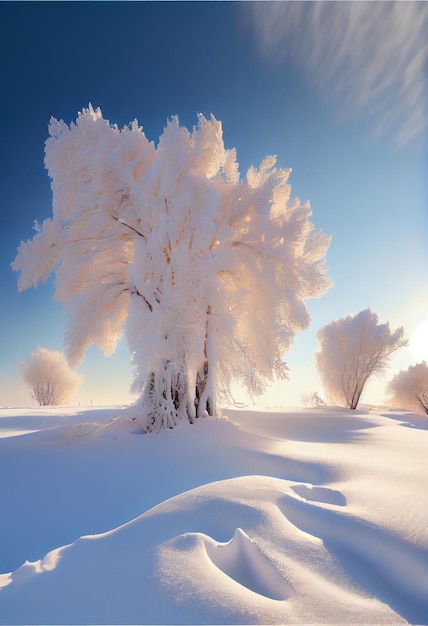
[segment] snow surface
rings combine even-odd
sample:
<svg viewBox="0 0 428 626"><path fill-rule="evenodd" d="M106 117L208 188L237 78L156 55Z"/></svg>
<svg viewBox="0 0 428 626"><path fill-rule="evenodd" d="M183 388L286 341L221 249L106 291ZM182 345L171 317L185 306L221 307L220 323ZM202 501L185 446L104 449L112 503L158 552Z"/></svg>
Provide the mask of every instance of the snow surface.
<svg viewBox="0 0 428 626"><path fill-rule="evenodd" d="M289 624L363 624L428 623L428 463L428 418L405 411L373 409L352 411L342 408L265 410L225 410L225 419L207 418L150 436L139 429L129 407L52 409L1 409L0 419L0 623L5 624Z"/></svg>

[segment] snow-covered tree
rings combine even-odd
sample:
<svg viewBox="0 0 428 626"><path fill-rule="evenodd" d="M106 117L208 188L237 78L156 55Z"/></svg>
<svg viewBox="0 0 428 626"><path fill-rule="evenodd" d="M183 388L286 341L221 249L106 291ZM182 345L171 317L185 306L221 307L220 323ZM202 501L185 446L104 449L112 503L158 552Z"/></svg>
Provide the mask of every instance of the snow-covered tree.
<svg viewBox="0 0 428 626"><path fill-rule="evenodd" d="M83 381L82 376L72 369L61 352L48 350L44 348L39 347L32 353L30 361L23 361L21 364L21 370L23 378L30 389L31 396L38 402L40 406L54 406L68 403L72 395Z"/></svg>
<svg viewBox="0 0 428 626"><path fill-rule="evenodd" d="M349 315L327 325L320 329L317 335L320 346L319 350L316 354L316 361L325 393L340 405L344 403L351 409L356 409L365 385L370 377L383 374L393 353L407 343L404 337L404 331L402 327L392 332L388 323L379 324L377 315L367 308L354 316Z"/></svg>
<svg viewBox="0 0 428 626"><path fill-rule="evenodd" d="M201 115L191 133L174 116L167 125L156 146L148 140L136 121L121 129L102 118L101 111L88 106L71 125L51 118L44 160L52 180L53 217L36 226L37 234L29 241L21 243L13 268L21 271L19 290L30 288L56 271L55 298L63 302L70 321L66 335L66 355L72 364L80 362L89 344L95 344L108 355L114 350L124 325L135 368L135 387L141 394L141 413L145 429L153 431L174 426L180 418L192 421L197 417L216 413L216 393L227 390L233 380L239 381L254 394L262 391L266 380L286 376L287 368L282 359L292 342L295 331L307 328L310 319L304 300L322 295L330 286L324 263L330 237L314 230L310 205L290 198L289 170L275 167L276 157L267 157L258 168L250 167L245 180L240 179L235 150L224 148L221 123L212 117L208 120Z"/></svg>
<svg viewBox="0 0 428 626"><path fill-rule="evenodd" d="M387 387L387 392L392 396L391 401L392 406L406 408L418 412L422 412L428 415L428 364L424 361L413 366L409 366L408 370L403 370L396 374Z"/></svg>

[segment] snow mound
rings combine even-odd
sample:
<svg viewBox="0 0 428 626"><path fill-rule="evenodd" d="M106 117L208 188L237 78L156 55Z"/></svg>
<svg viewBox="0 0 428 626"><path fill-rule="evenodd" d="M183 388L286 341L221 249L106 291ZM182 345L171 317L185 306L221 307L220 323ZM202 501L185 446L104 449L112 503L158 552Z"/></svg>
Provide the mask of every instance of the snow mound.
<svg viewBox="0 0 428 626"><path fill-rule="evenodd" d="M426 455L428 432L409 412L323 410L227 411L230 420L207 419L156 435L142 435L129 412L113 408L32 414L0 412L0 486L3 505L0 518L0 624L233 624L241 623L298 624L391 624L428 622L428 576L425 491L428 478ZM35 433L7 437L8 430L28 430L33 416Z"/></svg>
<svg viewBox="0 0 428 626"><path fill-rule="evenodd" d="M224 543L217 543L207 539L205 543L206 550L208 555L216 567L229 577L255 593L277 600L284 600L292 595L292 589L288 584L279 574L277 570L258 549L255 542L241 529L237 528L230 542Z"/></svg>

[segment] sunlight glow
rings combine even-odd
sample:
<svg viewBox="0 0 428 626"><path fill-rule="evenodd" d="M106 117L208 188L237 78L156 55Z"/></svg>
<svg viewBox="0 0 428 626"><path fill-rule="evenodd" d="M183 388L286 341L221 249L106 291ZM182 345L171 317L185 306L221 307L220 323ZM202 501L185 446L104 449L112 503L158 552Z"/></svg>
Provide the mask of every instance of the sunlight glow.
<svg viewBox="0 0 428 626"><path fill-rule="evenodd" d="M420 361L424 360L428 362L428 315L424 322L416 328L415 332L414 332L409 341L409 348L413 355Z"/></svg>

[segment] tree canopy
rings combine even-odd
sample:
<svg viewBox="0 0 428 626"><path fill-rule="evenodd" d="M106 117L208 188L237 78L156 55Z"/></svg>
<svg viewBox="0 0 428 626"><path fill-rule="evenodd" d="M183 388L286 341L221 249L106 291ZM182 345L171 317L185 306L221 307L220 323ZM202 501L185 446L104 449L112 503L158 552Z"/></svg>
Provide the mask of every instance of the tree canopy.
<svg viewBox="0 0 428 626"><path fill-rule="evenodd" d="M20 271L19 290L31 287L56 272L55 298L63 302L68 318L65 345L66 355L73 365L81 361L89 345L95 344L108 355L113 352L124 326L135 369L135 388L141 392L144 426L152 430L173 426L177 421L215 413L218 391L227 392L233 380L240 381L250 392L261 393L267 380L288 374L283 357L292 344L294 332L307 328L310 317L304 300L322 295L331 286L324 263L330 238L313 228L310 205L291 198L288 169L276 168L276 157L267 157L258 168L250 167L244 181L240 177L235 150L224 147L221 122L198 115L198 124L190 131L180 125L177 116L169 120L156 146L148 140L137 121L121 129L104 119L100 110L88 106L71 125L51 118L44 160L52 181L53 217L37 224L34 239L21 243L13 268Z"/></svg>
<svg viewBox="0 0 428 626"><path fill-rule="evenodd" d="M31 396L37 401L40 406L53 406L65 404L69 402L73 394L81 384L83 380L81 375L72 369L61 352L39 347L31 354L31 360L21 362L21 368L22 376L29 387Z"/></svg>
<svg viewBox="0 0 428 626"><path fill-rule="evenodd" d="M402 327L394 331L390 330L388 323L380 324L377 315L367 308L354 316L349 315L327 325L320 329L317 336L320 346L319 350L316 354L316 363L321 376L323 388L327 395L339 404L344 404L353 410L357 407L362 393L368 379L374 375L380 375L384 373L392 354L407 343L404 337L404 331Z"/></svg>
<svg viewBox="0 0 428 626"><path fill-rule="evenodd" d="M409 367L407 370L403 370L396 374L389 384L387 390L391 396L391 404L398 407L410 409L410 410L423 413L428 415L428 367L426 361L422 362Z"/></svg>

